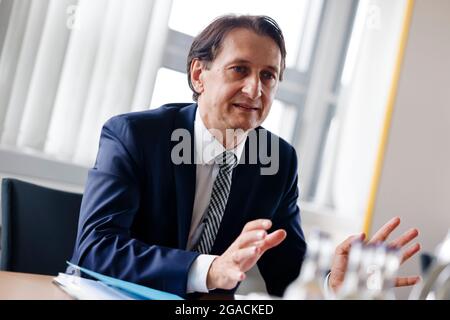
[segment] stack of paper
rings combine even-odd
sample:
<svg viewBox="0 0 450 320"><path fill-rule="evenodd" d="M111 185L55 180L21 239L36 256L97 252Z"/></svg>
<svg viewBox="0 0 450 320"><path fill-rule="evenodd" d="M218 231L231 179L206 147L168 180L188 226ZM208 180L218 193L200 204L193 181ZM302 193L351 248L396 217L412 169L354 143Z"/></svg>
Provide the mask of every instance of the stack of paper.
<svg viewBox="0 0 450 320"><path fill-rule="evenodd" d="M115 289L106 285L99 281L85 279L78 276L74 276L62 273L58 273L60 274L54 278L55 283L59 285L63 290L76 299L83 300L127 300L131 299L131 298Z"/></svg>
<svg viewBox="0 0 450 320"><path fill-rule="evenodd" d="M91 280L83 278L78 275L72 275L61 273L53 279L61 288L74 298L82 300L169 300L184 300L180 297L170 293L154 289L103 275L72 264L67 262L73 269L88 275L97 280Z"/></svg>

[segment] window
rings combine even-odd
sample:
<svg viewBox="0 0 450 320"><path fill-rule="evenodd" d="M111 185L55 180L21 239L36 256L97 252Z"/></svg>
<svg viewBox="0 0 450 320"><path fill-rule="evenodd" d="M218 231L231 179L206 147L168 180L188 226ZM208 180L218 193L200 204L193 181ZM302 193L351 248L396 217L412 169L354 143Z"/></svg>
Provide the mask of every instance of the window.
<svg viewBox="0 0 450 320"><path fill-rule="evenodd" d="M396 62L399 43L407 1L382 1L362 0L353 4L354 18L349 26L348 39L336 65L336 71L327 84L321 98L312 99L305 106L310 121L303 122L301 140L298 146L302 154L310 153L304 159L300 182L303 186L304 209L308 207L308 203L314 203L315 211L330 212L349 221L359 228L365 213L373 174L389 91L392 85L393 72ZM320 63L326 64L327 58ZM361 230L354 228L353 232Z"/></svg>
<svg viewBox="0 0 450 320"><path fill-rule="evenodd" d="M262 126L271 132L275 133L282 138L288 141L291 139L295 125L295 121L297 113L296 106L288 105L278 100L274 100L274 101L268 116L264 122Z"/></svg>
<svg viewBox="0 0 450 320"><path fill-rule="evenodd" d="M151 108L156 108L164 104L169 103L185 103L192 102L192 92L187 84L187 78L186 74L180 72L165 68L161 68L158 72L156 79L155 86L153 92L153 96L151 102Z"/></svg>
<svg viewBox="0 0 450 320"><path fill-rule="evenodd" d="M169 22L169 27L173 30L184 33L193 37L195 36L215 18L228 13L258 15L256 14L268 15L275 19L280 25L284 33L288 52L287 63L288 67L294 67L297 62L299 54L299 49L305 34L305 29L307 20L307 14L310 9L309 7L314 6L315 13L320 12L321 5L322 1L300 0L296 1L284 0L275 2L271 0L232 0L220 2L215 2L213 6L209 0L193 0L189 1L179 0L174 0ZM308 44L310 49L313 39L304 39ZM307 61L308 52L305 52L303 61ZM303 66L308 63L302 62ZM317 17L314 22L317 24ZM307 35L312 38L310 34Z"/></svg>
<svg viewBox="0 0 450 320"><path fill-rule="evenodd" d="M319 211L330 210L345 216L361 216L369 182L388 89L406 0L393 1L385 0L298 0L233 0L212 3L206 0L133 0L61 1L1 0L0 6L0 148L17 158L1 157L0 171L10 171L21 156L32 155L46 160L50 158L74 167L90 168L95 160L101 127L106 120L116 114L153 108L166 103L193 101L186 79L186 56L193 37L213 19L226 13L251 14L266 14L278 21L285 35L288 53L286 71L270 113L263 125L295 146L299 155L300 193L303 207L312 202ZM41 175L39 168L28 168L15 173Z"/></svg>

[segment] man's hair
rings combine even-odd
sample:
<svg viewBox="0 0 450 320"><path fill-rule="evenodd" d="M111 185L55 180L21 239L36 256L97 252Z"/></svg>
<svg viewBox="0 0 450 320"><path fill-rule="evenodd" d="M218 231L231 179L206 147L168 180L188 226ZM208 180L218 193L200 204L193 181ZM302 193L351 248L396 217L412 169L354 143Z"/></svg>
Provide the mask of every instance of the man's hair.
<svg viewBox="0 0 450 320"><path fill-rule="evenodd" d="M281 67L279 79L281 81L285 67L286 51L284 37L280 28L275 20L267 16L237 15L226 15L218 18L210 24L194 39L189 52L187 60L187 68L188 82L190 87L193 92L193 100L197 102L199 95L195 90L191 81L191 72L190 72L192 61L195 59L206 62L206 66L216 58L221 48L223 41L230 31L239 28L249 29L259 35L267 36L274 40L281 52Z"/></svg>

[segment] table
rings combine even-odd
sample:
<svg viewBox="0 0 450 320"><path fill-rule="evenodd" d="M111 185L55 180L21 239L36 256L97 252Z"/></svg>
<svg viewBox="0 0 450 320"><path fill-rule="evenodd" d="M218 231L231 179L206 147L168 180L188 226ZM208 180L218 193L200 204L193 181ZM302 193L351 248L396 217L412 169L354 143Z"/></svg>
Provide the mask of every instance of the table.
<svg viewBox="0 0 450 320"><path fill-rule="evenodd" d="M0 271L0 300L74 300L58 286L52 283L54 276L12 272ZM197 294L194 300L234 300L234 295L218 294Z"/></svg>
<svg viewBox="0 0 450 320"><path fill-rule="evenodd" d="M52 283L54 276L40 275L34 274L10 272L0 271L0 300L72 300L72 298L56 285Z"/></svg>

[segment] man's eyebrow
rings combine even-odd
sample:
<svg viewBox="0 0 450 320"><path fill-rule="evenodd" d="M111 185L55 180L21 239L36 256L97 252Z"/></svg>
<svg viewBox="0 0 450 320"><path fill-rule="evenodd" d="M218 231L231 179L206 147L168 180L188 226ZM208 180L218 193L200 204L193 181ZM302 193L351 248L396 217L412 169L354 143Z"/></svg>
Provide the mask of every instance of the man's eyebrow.
<svg viewBox="0 0 450 320"><path fill-rule="evenodd" d="M244 64L251 64L252 62L248 60L244 59L237 59L232 61L229 63L231 64L239 63ZM271 69L273 71L277 73L279 72L279 68L275 66L269 65L265 66L265 68Z"/></svg>

